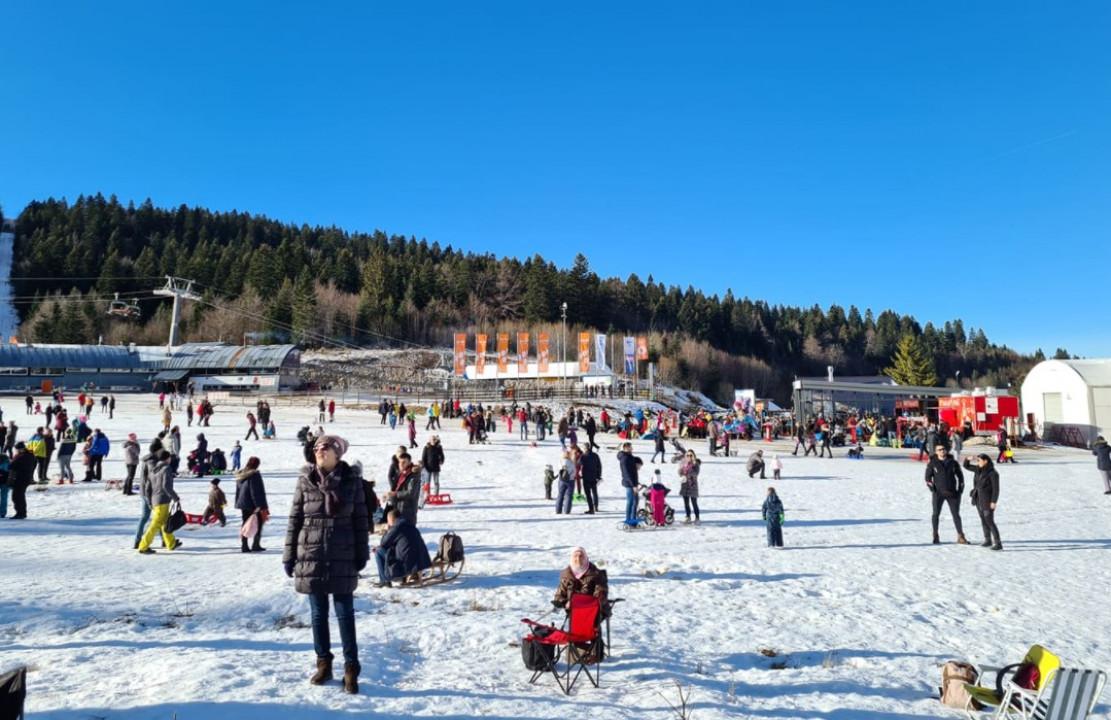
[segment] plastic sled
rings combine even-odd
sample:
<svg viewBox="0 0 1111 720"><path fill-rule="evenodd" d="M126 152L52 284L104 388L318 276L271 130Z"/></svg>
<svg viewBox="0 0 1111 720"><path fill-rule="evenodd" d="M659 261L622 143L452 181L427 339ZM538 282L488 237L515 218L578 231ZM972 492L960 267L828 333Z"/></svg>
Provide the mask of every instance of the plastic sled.
<svg viewBox="0 0 1111 720"><path fill-rule="evenodd" d="M426 504L431 505L446 505L453 504L452 496L448 493L442 493L440 494L429 494L426 500Z"/></svg>

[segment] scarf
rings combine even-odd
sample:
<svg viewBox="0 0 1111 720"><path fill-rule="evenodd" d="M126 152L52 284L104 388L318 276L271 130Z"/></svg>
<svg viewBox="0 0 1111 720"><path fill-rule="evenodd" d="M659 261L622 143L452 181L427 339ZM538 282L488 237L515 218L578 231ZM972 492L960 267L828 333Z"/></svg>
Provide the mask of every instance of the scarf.
<svg viewBox="0 0 1111 720"><path fill-rule="evenodd" d="M317 476L318 485L324 496L324 512L327 517L335 517L339 509L341 502L338 493L340 482L340 478L336 472L338 465L333 471L325 475L323 471L318 468L315 469Z"/></svg>
<svg viewBox="0 0 1111 720"><path fill-rule="evenodd" d="M581 580L582 578L590 568L590 562L585 550L579 546L573 551L582 551L583 563L581 566L576 566L573 561L569 566L573 574L577 580Z"/></svg>

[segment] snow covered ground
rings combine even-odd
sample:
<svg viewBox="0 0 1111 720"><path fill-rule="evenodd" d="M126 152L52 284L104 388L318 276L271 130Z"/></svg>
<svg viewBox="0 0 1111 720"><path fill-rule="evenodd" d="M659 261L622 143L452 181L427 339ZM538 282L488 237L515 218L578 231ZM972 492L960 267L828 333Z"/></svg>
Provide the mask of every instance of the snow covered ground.
<svg viewBox="0 0 1111 720"><path fill-rule="evenodd" d="M346 696L339 685L309 686L313 657L307 604L281 572L280 549L300 452L292 433L315 416L314 408L274 407L280 441L244 443L244 456L260 455L274 516L264 538L268 553L241 555L234 527L188 529L182 550L141 557L130 548L140 501L92 484L29 492L29 521L0 520L0 669L30 663L30 718L307 718L333 714L384 717L670 718L679 683L690 689L693 717L855 720L954 717L934 700L940 662L951 658L1015 663L1032 642L1045 643L1069 664L1111 670L1111 617L1104 594L1111 580L1111 497L1103 495L1091 455L1057 448L1019 452L1019 465L1001 467L1003 489L999 517L1005 552L955 545L951 520L943 516L941 547L930 546L929 499L921 478L923 467L902 451L867 450L864 461L793 459L786 444L739 444L742 458L705 459L702 479L703 525L622 533L620 487L612 440L604 441L603 514L558 516L543 498L542 467L557 460L558 441L534 448L501 431L489 446L469 447L461 430L445 423L445 486L458 503L422 511L419 522L429 544L447 530L459 531L468 548L466 572L458 582L422 590L360 588L355 604L363 671L361 696ZM549 680L530 687L519 655L520 617L542 617L572 546L581 544L610 574L613 596L625 598L613 617L614 654L604 667L600 690L583 683L566 699ZM786 549L768 550L758 510L769 482L746 478L742 457L755 447L785 454L785 478L777 485L787 510ZM376 414L341 410L332 430L353 440L350 455L380 479L403 432L380 427ZM146 443L158 428L156 400L151 396L122 397L115 420L93 416L114 442L107 475L121 476L119 442L133 429ZM213 425L205 430L213 447L228 448L245 430L241 405L218 403ZM187 511L201 512L209 482L182 478L178 483ZM21 404L7 399L4 410L28 432ZM965 501L964 517L970 539L979 540L978 522ZM676 489L675 466L667 464L663 476ZM1097 708L1102 718L1111 713L1111 696ZM644 442L637 450L647 461L652 449Z"/></svg>

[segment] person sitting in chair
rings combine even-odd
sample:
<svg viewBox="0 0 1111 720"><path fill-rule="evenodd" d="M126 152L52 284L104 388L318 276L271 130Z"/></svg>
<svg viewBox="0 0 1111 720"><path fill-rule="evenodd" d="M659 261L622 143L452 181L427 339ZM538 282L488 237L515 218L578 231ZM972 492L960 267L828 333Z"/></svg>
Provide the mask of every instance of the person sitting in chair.
<svg viewBox="0 0 1111 720"><path fill-rule="evenodd" d="M395 509L391 509L387 514L388 529L374 553L379 575L378 587L392 587L391 579L402 579L431 567L432 563L429 553L418 528L410 522Z"/></svg>
<svg viewBox="0 0 1111 720"><path fill-rule="evenodd" d="M561 573L559 584L551 604L557 608L566 608L573 594L585 594L597 597L604 612L605 611L608 593L608 578L606 572L598 568L590 562L584 547L575 547L572 551L570 563Z"/></svg>

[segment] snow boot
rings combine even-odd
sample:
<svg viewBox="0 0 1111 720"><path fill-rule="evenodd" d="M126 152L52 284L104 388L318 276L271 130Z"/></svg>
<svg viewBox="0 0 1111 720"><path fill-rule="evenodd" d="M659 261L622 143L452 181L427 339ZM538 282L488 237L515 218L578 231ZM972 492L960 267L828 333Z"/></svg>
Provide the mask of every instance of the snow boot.
<svg viewBox="0 0 1111 720"><path fill-rule="evenodd" d="M1002 543L993 545L991 549L994 551L999 551L1003 550L1003 548L1001 544Z"/></svg>
<svg viewBox="0 0 1111 720"><path fill-rule="evenodd" d="M359 689L357 679L361 671L361 665L357 662L349 662L345 664L345 669L343 681L344 687L344 691L349 694L359 694Z"/></svg>
<svg viewBox="0 0 1111 720"><path fill-rule="evenodd" d="M247 553L251 552L251 549L246 538L241 538L241 553Z"/></svg>
<svg viewBox="0 0 1111 720"><path fill-rule="evenodd" d="M979 545L982 547L991 547L992 545L992 541L988 539L987 539Z"/></svg>
<svg viewBox="0 0 1111 720"><path fill-rule="evenodd" d="M969 543L968 541L962 533L961 535L959 535L957 540L957 544L966 545L970 544Z"/></svg>
<svg viewBox="0 0 1111 720"><path fill-rule="evenodd" d="M932 540L932 544L936 545L940 545L940 540L939 535L935 533Z"/></svg>
<svg viewBox="0 0 1111 720"><path fill-rule="evenodd" d="M316 685L320 685L333 679L333 672L332 667L333 657L317 658L317 669L315 674L311 676L310 683Z"/></svg>

